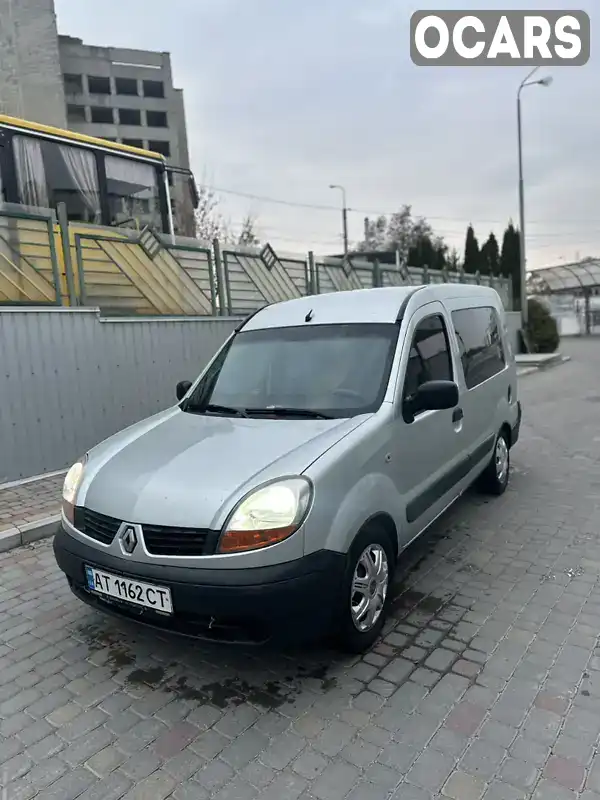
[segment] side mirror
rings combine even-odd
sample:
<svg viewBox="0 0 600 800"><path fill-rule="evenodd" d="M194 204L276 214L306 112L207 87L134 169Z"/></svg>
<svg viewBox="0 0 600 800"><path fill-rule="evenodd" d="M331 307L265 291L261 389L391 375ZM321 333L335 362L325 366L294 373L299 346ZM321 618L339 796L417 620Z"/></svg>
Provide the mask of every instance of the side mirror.
<svg viewBox="0 0 600 800"><path fill-rule="evenodd" d="M421 384L415 394L404 402L403 411L403 417L407 423L413 423L415 415L421 412L431 410L440 410L451 409L458 405L459 399L459 392L457 384L452 381L442 380L432 380Z"/></svg>
<svg viewBox="0 0 600 800"><path fill-rule="evenodd" d="M419 411L451 409L458 405L459 399L459 392L457 384L452 381L442 380L433 380L421 384L416 394L416 401Z"/></svg>
<svg viewBox="0 0 600 800"><path fill-rule="evenodd" d="M182 400L188 392L192 386L192 382L188 381L182 381L177 384L176 389L176 396L178 401Z"/></svg>

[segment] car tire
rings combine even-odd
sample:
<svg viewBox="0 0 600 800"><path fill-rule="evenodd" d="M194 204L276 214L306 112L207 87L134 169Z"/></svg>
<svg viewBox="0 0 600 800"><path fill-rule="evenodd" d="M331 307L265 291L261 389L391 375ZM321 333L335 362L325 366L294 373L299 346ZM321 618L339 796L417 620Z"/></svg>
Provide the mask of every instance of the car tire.
<svg viewBox="0 0 600 800"><path fill-rule="evenodd" d="M395 566L395 555L390 538L385 530L377 525L371 525L364 529L355 539L349 553L341 591L339 612L336 618L335 638L339 649L349 653L359 654L369 650L378 638L384 625L390 599L390 589L392 584Z"/></svg>
<svg viewBox="0 0 600 800"><path fill-rule="evenodd" d="M492 456L489 463L484 471L481 475L478 482L478 487L483 493L499 496L505 492L509 482L510 474L510 447L506 431L501 430L496 439Z"/></svg>

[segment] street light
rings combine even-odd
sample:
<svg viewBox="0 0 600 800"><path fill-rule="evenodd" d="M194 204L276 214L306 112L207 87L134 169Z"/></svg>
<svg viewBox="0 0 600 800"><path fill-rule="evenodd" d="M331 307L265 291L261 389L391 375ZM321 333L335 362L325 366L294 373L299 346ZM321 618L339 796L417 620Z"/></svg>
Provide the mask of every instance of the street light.
<svg viewBox="0 0 600 800"><path fill-rule="evenodd" d="M340 185L332 184L328 188L340 190L342 194L342 228L343 232L344 254L346 257L348 254L348 227L347 212L346 191L344 187Z"/></svg>
<svg viewBox="0 0 600 800"><path fill-rule="evenodd" d="M532 80L532 77L540 67L535 67L524 79L519 86L517 93L517 111L518 145L519 191L519 207L520 223L519 227L520 251L520 275L521 323L524 337L528 320L527 293L526 281L525 222L522 147L521 91L527 86L536 85L547 87L552 83L552 76L547 76L540 79Z"/></svg>

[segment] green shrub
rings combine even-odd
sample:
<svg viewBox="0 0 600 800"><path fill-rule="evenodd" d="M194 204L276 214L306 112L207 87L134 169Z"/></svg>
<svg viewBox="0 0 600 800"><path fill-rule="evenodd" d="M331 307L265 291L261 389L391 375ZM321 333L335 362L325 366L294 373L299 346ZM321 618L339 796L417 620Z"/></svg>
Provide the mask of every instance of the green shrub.
<svg viewBox="0 0 600 800"><path fill-rule="evenodd" d="M560 339L557 322L543 303L531 297L528 301L528 322L527 331L529 341L535 352L542 353L552 353L556 351L559 345Z"/></svg>

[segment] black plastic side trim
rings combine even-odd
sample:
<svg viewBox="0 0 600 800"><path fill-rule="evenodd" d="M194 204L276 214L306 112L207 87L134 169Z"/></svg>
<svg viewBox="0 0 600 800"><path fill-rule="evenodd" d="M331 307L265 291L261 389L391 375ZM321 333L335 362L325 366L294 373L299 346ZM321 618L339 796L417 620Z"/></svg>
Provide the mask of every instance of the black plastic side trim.
<svg viewBox="0 0 600 800"><path fill-rule="evenodd" d="M267 304L255 310L246 317L234 330L236 334L240 332L254 316L272 304L268 303Z"/></svg>
<svg viewBox="0 0 600 800"><path fill-rule="evenodd" d="M403 300L397 315L396 322L399 325L402 321L407 307L410 300L417 292L426 287L425 285L414 288Z"/></svg>
<svg viewBox="0 0 600 800"><path fill-rule="evenodd" d="M513 427L511 431L511 442L510 444L511 448L518 442L519 438L522 419L522 406L520 401L517 401L518 409L518 414L517 421Z"/></svg>
<svg viewBox="0 0 600 800"><path fill-rule="evenodd" d="M445 495L458 483L467 476L472 469L492 450L495 442L495 436L491 435L472 453L462 461L444 474L433 484L417 496L407 505L406 514L408 523L414 522Z"/></svg>

